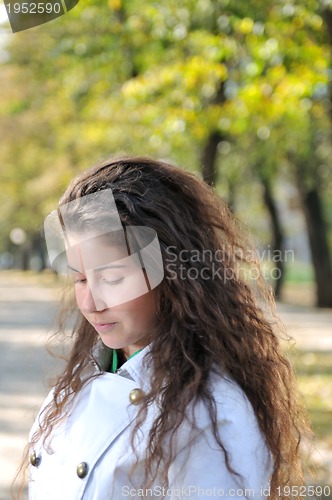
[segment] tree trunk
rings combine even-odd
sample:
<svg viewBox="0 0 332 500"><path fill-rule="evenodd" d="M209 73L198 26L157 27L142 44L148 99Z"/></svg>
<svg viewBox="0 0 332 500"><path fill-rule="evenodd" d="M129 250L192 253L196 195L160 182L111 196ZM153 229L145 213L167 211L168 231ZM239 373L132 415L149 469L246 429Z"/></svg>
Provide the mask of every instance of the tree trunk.
<svg viewBox="0 0 332 500"><path fill-rule="evenodd" d="M21 270L25 271L29 270L29 266L30 252L31 248L29 242L25 242L20 248L20 254L21 258L20 267Z"/></svg>
<svg viewBox="0 0 332 500"><path fill-rule="evenodd" d="M317 307L332 307L332 264L329 250L327 232L327 226L323 216L322 203L320 193L317 187L307 190L303 190L301 179L298 172L298 181L300 188L300 192L308 231L308 235L315 275L317 288ZM332 10L326 7L323 11L323 17L330 46L332 49ZM330 102L332 102L332 87L330 82L329 89L329 94ZM329 116L332 122L332 108Z"/></svg>
<svg viewBox="0 0 332 500"><path fill-rule="evenodd" d="M324 20L328 37L329 39L330 44L332 45L332 12L330 8L325 8L323 11L322 16Z"/></svg>
<svg viewBox="0 0 332 500"><path fill-rule="evenodd" d="M263 196L264 202L269 213L273 235L272 250L272 255L277 255L281 257L275 259L274 263L277 270L274 276L274 293L276 299L280 299L282 288L284 281L284 263L283 259L284 241L284 235L280 218L276 203L274 199L270 183L267 179L260 178L263 186Z"/></svg>
<svg viewBox="0 0 332 500"><path fill-rule="evenodd" d="M207 142L203 151L202 160L202 170L203 180L208 184L212 186L216 184L217 178L216 159L217 157L218 145L222 138L220 132L216 131L210 134L208 138Z"/></svg>
<svg viewBox="0 0 332 500"><path fill-rule="evenodd" d="M236 182L233 182L235 181L229 179L228 182L228 193L227 204L229 208L232 213L235 213L236 197Z"/></svg>
<svg viewBox="0 0 332 500"><path fill-rule="evenodd" d="M35 232L32 238L32 248L33 254L39 258L40 260L40 266L39 271L43 271L46 267L47 263L46 264L46 259L45 257L47 253L47 250L45 245L45 241L42 235L41 231Z"/></svg>
<svg viewBox="0 0 332 500"><path fill-rule="evenodd" d="M327 227L323 215L322 204L320 194L317 188L313 188L306 192L300 189L308 233L309 242L310 246L316 281L317 291L317 300L316 305L319 307L332 307L332 266L328 244L327 231Z"/></svg>
<svg viewBox="0 0 332 500"><path fill-rule="evenodd" d="M223 139L223 134L218 130L216 129L211 131L209 135L205 146L203 150L202 159L202 172L203 180L208 184L212 186L216 184L217 180L217 173L216 162L218 150L218 145ZM226 98L224 91L224 82L220 82L220 84L215 96L211 104L217 104L221 105L225 102Z"/></svg>

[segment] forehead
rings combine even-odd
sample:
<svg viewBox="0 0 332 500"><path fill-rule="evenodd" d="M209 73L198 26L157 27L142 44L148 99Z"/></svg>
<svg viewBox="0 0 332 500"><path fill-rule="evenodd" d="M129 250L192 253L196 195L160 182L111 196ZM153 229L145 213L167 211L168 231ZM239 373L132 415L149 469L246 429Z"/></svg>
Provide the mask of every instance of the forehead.
<svg viewBox="0 0 332 500"><path fill-rule="evenodd" d="M85 231L89 231L91 237L105 234L111 232L116 232L122 229L122 224L111 189L107 189L78 198L62 205L59 208L60 217L62 221L62 225L65 231L73 231L76 239L86 239Z"/></svg>
<svg viewBox="0 0 332 500"><path fill-rule="evenodd" d="M89 235L85 235L86 239L82 240L80 235L75 236L75 233L71 233L68 239L69 243L66 250L68 267L75 270L80 271L113 265L114 268L117 263L126 259L126 262L122 264L128 266L130 262L128 260L129 253L124 235L115 235L113 234L89 237Z"/></svg>

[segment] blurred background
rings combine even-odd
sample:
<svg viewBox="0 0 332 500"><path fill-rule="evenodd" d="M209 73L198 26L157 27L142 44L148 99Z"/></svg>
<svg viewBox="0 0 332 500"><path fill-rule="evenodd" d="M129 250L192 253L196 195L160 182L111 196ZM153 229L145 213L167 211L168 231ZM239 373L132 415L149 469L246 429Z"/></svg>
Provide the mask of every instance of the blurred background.
<svg viewBox="0 0 332 500"><path fill-rule="evenodd" d="M11 472L8 457L16 455L31 421L31 398L21 404L26 394L21 382L31 375L34 382L33 400L37 406L46 389L41 386L42 349L56 302L59 286L57 276L49 270L42 228L44 218L53 209L67 184L77 173L110 156L123 153L147 155L171 161L201 176L214 187L238 218L249 227L257 247L266 277L274 288L280 311L289 333L295 337L295 347L285 349L294 362L299 382L317 437L318 485L332 485L332 142L332 0L160 0L84 0L67 14L41 26L13 34L5 17L0 32L0 249L1 355L3 378L1 402L2 420L0 478L7 492ZM26 423L15 446L13 438L23 417ZM1 500L8 500L8 493L4 492ZM28 344L31 356L26 357Z"/></svg>

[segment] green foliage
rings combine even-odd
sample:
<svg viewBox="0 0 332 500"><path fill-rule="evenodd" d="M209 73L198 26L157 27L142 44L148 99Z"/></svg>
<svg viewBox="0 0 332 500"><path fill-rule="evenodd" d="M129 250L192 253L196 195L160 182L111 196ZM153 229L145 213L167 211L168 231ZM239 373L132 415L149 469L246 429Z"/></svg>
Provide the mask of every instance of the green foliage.
<svg viewBox="0 0 332 500"><path fill-rule="evenodd" d="M55 203L64 186L74 174L97 160L122 151L170 158L188 168L199 172L201 152L210 133L218 130L225 139L220 146L219 178L230 190L251 178L284 175L293 181L293 163L301 163L307 184L316 183L321 179L326 193L331 192L330 167L329 109L330 51L320 5L315 1L211 0L164 0L160 2L131 0L87 0L61 18L36 28L12 35L8 46L9 60L0 67L6 81L0 99L1 160L0 181L2 186L0 224L3 234L18 224L31 233ZM225 94L222 100L217 98L222 88Z"/></svg>

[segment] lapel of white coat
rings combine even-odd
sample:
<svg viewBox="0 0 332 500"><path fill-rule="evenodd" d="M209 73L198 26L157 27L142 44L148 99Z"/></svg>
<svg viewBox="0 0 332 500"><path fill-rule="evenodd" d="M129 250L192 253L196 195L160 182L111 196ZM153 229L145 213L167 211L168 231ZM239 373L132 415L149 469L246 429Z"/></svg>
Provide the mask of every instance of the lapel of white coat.
<svg viewBox="0 0 332 500"><path fill-rule="evenodd" d="M61 430L58 440L56 436L53 445L55 454L61 457L62 466L72 471L72 483L67 487L72 488L73 498L82 498L89 476L97 462L106 450L114 441L130 424L137 414L139 407L130 403L129 395L133 389L140 388L145 391L149 388L149 371L146 366L142 366L142 360L148 348L145 349L123 365L120 374L104 373L90 382L83 388L77 401L74 405L67 420ZM76 475L76 466L82 462L87 462L89 473L83 481ZM60 443L64 443L66 453L64 454Z"/></svg>
<svg viewBox="0 0 332 500"><path fill-rule="evenodd" d="M90 458L95 455L100 456L102 449L110 445L113 440L130 424L137 414L139 406L131 404L129 397L130 393L133 389L139 388L146 392L149 388L149 370L142 362L148 348L146 348L122 366L119 374L104 373L95 379L84 388L68 420L68 424L71 428L70 434L75 442L79 442L83 461L85 451Z"/></svg>

